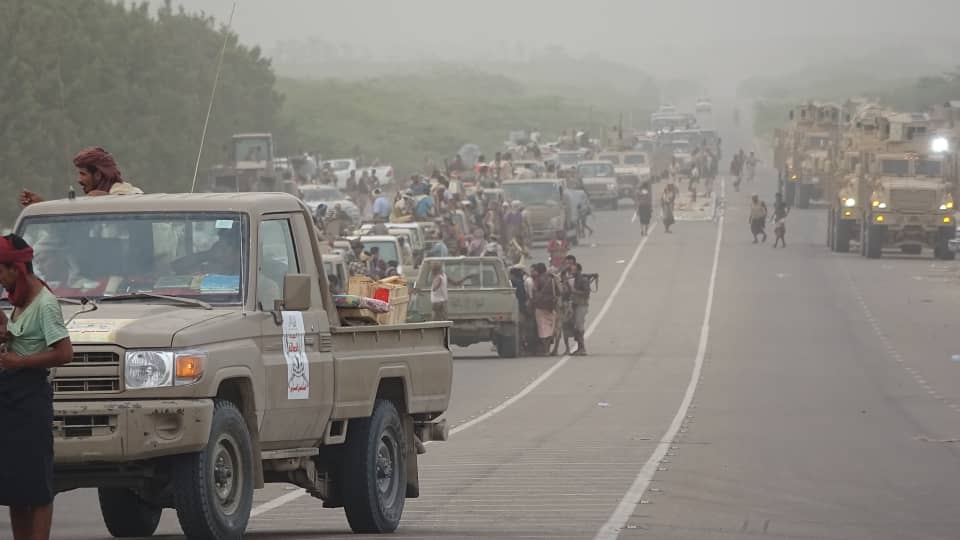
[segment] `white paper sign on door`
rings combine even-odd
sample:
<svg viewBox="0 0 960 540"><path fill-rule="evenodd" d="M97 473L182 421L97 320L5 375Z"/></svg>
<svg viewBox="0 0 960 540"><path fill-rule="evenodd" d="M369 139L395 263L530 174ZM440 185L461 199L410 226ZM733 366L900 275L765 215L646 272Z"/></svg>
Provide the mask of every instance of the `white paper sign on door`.
<svg viewBox="0 0 960 540"><path fill-rule="evenodd" d="M305 347L303 316L301 312L293 312L283 311L282 315L283 319L283 350L287 365L288 395L289 400L309 399L309 365Z"/></svg>

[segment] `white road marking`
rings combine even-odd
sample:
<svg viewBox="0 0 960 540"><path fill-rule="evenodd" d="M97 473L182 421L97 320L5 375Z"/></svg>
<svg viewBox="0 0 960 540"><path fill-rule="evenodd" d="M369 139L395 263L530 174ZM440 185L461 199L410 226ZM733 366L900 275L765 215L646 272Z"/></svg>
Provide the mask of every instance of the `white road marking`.
<svg viewBox="0 0 960 540"><path fill-rule="evenodd" d="M515 394L511 396L498 405L475 417L471 417L468 421L451 428L449 432L451 436L461 432L494 416L512 405L530 393L548 379L572 358L566 354L556 362L548 369ZM612 305L630 272L636 263L650 236L649 234L641 240L614 287L611 291L603 305L585 332L585 337L589 338L594 332ZM272 499L253 508L250 515L250 519L307 495L306 490L300 489ZM656 228L656 224L652 224L648 232L653 232Z"/></svg>
<svg viewBox="0 0 960 540"><path fill-rule="evenodd" d="M708 344L710 319L712 310L725 215L720 215L703 321L701 328L697 353L689 382L679 408L667 431L655 448L653 453L641 469L636 478L610 517L596 535L594 540L615 540L641 502L641 498L652 480L666 454L678 433L690 408L700 377ZM724 195L725 183L721 182L721 199Z"/></svg>

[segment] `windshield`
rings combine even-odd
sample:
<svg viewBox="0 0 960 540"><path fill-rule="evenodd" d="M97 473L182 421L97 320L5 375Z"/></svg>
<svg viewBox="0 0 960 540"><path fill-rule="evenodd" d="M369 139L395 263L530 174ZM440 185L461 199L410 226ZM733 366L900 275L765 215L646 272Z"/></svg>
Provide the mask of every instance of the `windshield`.
<svg viewBox="0 0 960 540"><path fill-rule="evenodd" d="M807 146L809 147L822 148L827 148L830 144L830 140L828 137L816 136L812 136L807 138Z"/></svg>
<svg viewBox="0 0 960 540"><path fill-rule="evenodd" d="M261 138L243 138L234 140L235 150L235 161L263 161L268 159L269 153L269 140Z"/></svg>
<svg viewBox="0 0 960 540"><path fill-rule="evenodd" d="M615 164L621 164L620 156L616 154L602 154L597 157L598 160L604 161L608 161Z"/></svg>
<svg viewBox="0 0 960 540"><path fill-rule="evenodd" d="M560 153L558 157L559 162L564 165L574 165L581 160L581 155L578 153Z"/></svg>
<svg viewBox="0 0 960 540"><path fill-rule="evenodd" d="M442 261L444 272L448 278L448 289L472 289L508 287L507 283L501 283L501 277L498 271L496 263L488 261L472 260L452 260ZM425 271L419 283L429 286L430 282L430 265L424 264Z"/></svg>
<svg viewBox="0 0 960 540"><path fill-rule="evenodd" d="M394 262L399 264L401 260L398 254L396 241L386 240L370 240L361 238L364 252L369 254L371 249L378 248L381 259L387 263Z"/></svg>
<svg viewBox="0 0 960 540"><path fill-rule="evenodd" d="M349 169L350 165L350 160L336 160L329 162L331 166L334 171L343 171Z"/></svg>
<svg viewBox="0 0 960 540"><path fill-rule="evenodd" d="M612 165L608 163L590 163L586 164L582 164L578 166L578 170L579 176L583 178L606 177L610 177L614 176L614 169Z"/></svg>
<svg viewBox="0 0 960 540"><path fill-rule="evenodd" d="M921 159L916 162L916 174L919 176L929 176L933 177L940 176L941 174L942 165L940 161L935 160Z"/></svg>
<svg viewBox="0 0 960 540"><path fill-rule="evenodd" d="M646 158L644 154L628 154L624 156L624 164L631 165L640 165L646 163Z"/></svg>
<svg viewBox="0 0 960 540"><path fill-rule="evenodd" d="M909 173L909 160L896 160L888 159L886 160L881 160L881 174L889 176L907 176Z"/></svg>
<svg viewBox="0 0 960 540"><path fill-rule="evenodd" d="M140 292L198 298L208 302L240 303L244 295L245 276L241 279L248 234L246 217L237 213L160 213L134 214L119 213L86 215L38 216L26 218L17 232L35 249L35 272L46 281L57 296L71 298L112 296Z"/></svg>
<svg viewBox="0 0 960 540"><path fill-rule="evenodd" d="M308 202L345 200L346 198L344 194L335 188L329 187L319 187L317 188L302 189L303 200Z"/></svg>
<svg viewBox="0 0 960 540"><path fill-rule="evenodd" d="M554 206L560 202L561 196L558 184L547 182L531 183L504 182L503 189L506 194L509 201L518 200L527 206L544 205Z"/></svg>

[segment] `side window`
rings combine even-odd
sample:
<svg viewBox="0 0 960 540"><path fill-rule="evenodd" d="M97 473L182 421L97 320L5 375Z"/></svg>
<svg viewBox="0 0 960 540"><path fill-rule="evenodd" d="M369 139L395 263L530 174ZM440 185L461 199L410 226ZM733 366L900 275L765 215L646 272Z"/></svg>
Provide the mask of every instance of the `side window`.
<svg viewBox="0 0 960 540"><path fill-rule="evenodd" d="M290 223L288 219L276 219L261 222L259 232L259 265L257 277L257 299L259 309L266 311L272 310L276 300L282 299L282 285L286 274L299 273L299 267Z"/></svg>

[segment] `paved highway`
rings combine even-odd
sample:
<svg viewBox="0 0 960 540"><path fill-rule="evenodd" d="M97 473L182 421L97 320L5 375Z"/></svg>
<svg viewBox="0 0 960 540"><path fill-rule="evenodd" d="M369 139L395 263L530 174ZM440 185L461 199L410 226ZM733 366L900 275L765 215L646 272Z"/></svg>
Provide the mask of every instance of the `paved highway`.
<svg viewBox="0 0 960 540"><path fill-rule="evenodd" d="M693 539L767 538L870 539L958 538L960 518L960 363L950 360L959 350L960 265L891 254L879 261L828 252L823 210L796 211L790 216L786 250L752 244L747 225L748 192L755 190L772 200L773 184L768 170L741 194L728 191L723 222L680 222L669 236L657 227L647 241L642 240L628 210L597 213L595 240L574 250L588 271L601 273L601 291L592 299L587 357L499 359L485 345L456 350L451 442L429 445L421 467L421 499L408 501L398 536L406 538L618 538ZM323 510L319 502L284 486L270 486L258 493L248 538L289 540L352 537L341 510ZM108 539L92 490L59 495L55 511L55 538L76 540ZM158 535L180 538L173 510L166 510ZM10 530L3 516L0 531Z"/></svg>

